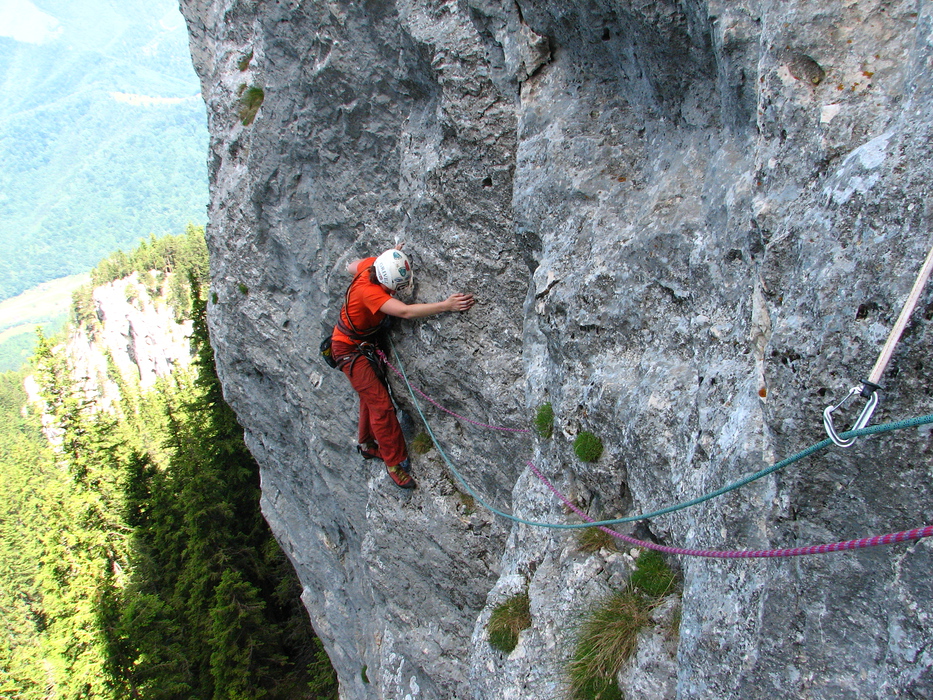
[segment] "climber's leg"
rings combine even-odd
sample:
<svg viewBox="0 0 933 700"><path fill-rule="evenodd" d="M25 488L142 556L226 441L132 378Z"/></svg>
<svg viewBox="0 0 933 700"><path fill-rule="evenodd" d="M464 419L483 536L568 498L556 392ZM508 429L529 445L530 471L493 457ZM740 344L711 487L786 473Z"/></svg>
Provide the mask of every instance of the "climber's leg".
<svg viewBox="0 0 933 700"><path fill-rule="evenodd" d="M344 371L360 397L360 416L359 435L361 444L373 439L378 443L380 455L387 465L393 467L402 463L408 457L405 441L386 387L378 377L369 362L364 358L358 358L356 362L344 367Z"/></svg>

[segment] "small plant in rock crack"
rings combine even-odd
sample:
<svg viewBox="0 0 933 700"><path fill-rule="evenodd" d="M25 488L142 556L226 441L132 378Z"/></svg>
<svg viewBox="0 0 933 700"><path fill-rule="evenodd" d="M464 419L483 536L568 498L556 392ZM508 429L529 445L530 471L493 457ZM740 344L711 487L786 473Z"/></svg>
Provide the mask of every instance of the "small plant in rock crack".
<svg viewBox="0 0 933 700"><path fill-rule="evenodd" d="M670 569L661 553L654 550L642 550L636 561L636 569L632 574L629 582L631 587L649 596L660 597L674 591L676 584L676 577L674 572Z"/></svg>
<svg viewBox="0 0 933 700"><path fill-rule="evenodd" d="M474 497L468 493L461 491L457 489L458 496L464 508L464 515L471 515L476 512L476 503Z"/></svg>
<svg viewBox="0 0 933 700"><path fill-rule="evenodd" d="M623 697L616 681L616 676L623 663L635 653L637 633L649 623L650 608L646 605L644 597L629 588L612 595L591 611L582 623L573 657L568 667L572 700L622 700Z"/></svg>
<svg viewBox="0 0 933 700"><path fill-rule="evenodd" d="M616 538L604 530L598 527L591 527L580 530L577 536L577 544L579 549L584 552L595 552L601 549L617 550Z"/></svg>
<svg viewBox="0 0 933 700"><path fill-rule="evenodd" d="M410 444L411 450L417 454L424 454L434 447L434 443L429 434L425 432L421 432L413 438Z"/></svg>
<svg viewBox="0 0 933 700"><path fill-rule="evenodd" d="M578 458L585 462L594 462L598 460L603 451L603 446L601 441L597 436L590 432L582 431L577 436L574 442L573 449Z"/></svg>
<svg viewBox="0 0 933 700"><path fill-rule="evenodd" d="M490 645L506 654L511 653L517 645L519 633L531 625L530 604L528 593L520 593L501 603L493 610L487 625L488 635Z"/></svg>
<svg viewBox="0 0 933 700"><path fill-rule="evenodd" d="M554 415L551 403L548 402L541 405L537 410L534 421L534 427L539 436L543 439L547 439L553 436L553 427Z"/></svg>
<svg viewBox="0 0 933 700"><path fill-rule="evenodd" d="M635 652L639 631L650 624L652 612L675 587L676 577L659 553L649 550L642 551L636 562L636 569L626 587L605 599L588 614L581 624L573 657L567 667L572 700L622 700L623 696L615 678L622 666Z"/></svg>
<svg viewBox="0 0 933 700"><path fill-rule="evenodd" d="M264 89L254 86L245 89L240 96L240 104L238 114L244 126L249 126L254 120L264 99Z"/></svg>

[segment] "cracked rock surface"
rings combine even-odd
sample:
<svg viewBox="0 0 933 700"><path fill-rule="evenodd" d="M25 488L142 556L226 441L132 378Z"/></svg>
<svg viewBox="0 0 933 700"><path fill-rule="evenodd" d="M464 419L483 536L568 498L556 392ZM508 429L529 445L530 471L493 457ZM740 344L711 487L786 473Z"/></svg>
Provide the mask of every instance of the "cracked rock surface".
<svg viewBox="0 0 933 700"><path fill-rule="evenodd" d="M303 581L305 605L340 676L342 698L558 698L566 694L565 670L584 611L627 580L634 559L628 548L582 552L574 533L515 524L489 513L460 483L437 448L413 459L419 490L401 494L377 464L360 460L354 451L356 398L345 377L317 360L317 344L333 324L347 283L345 262L405 241L415 267L414 300L431 302L465 290L479 298L471 312L400 323L394 332L397 354L413 383L456 413L497 426L529 427L539 405L551 403L556 421L551 439L483 430L421 403L443 453L485 501L529 521L576 522L526 466L529 460L592 517L632 515L702 495L825 439L820 412L867 377L931 244L933 7L918 1L488 0L181 0L209 117L211 297L209 320L221 381L262 470L263 511ZM933 695L931 544L921 542L814 557L767 560L670 559L682 578L680 622L646 629L618 681L629 698L925 698ZM933 523L929 429L913 429L864 438L847 450L833 447L720 498L658 518L640 530L669 545L718 549L770 549L858 538ZM931 413L933 287L924 293L886 372L875 424ZM494 606L527 590L533 622L508 656L489 647L485 627ZM576 459L571 442L584 429L602 439L604 454L593 464ZM240 115L248 88L261 88L262 104L249 126ZM396 395L422 431L415 405L395 378ZM851 425L849 406L837 419Z"/></svg>

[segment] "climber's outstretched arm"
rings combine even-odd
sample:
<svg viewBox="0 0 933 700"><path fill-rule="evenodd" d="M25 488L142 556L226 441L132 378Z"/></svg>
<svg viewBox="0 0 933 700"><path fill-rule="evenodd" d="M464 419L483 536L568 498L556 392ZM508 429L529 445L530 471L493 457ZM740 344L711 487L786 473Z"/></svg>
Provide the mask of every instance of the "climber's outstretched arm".
<svg viewBox="0 0 933 700"><path fill-rule="evenodd" d="M446 312L461 311L466 311L474 305L475 300L472 294L455 293L444 301L432 303L421 303L407 304L396 298L389 299L380 307L380 311L388 315L405 319L421 318L435 315Z"/></svg>

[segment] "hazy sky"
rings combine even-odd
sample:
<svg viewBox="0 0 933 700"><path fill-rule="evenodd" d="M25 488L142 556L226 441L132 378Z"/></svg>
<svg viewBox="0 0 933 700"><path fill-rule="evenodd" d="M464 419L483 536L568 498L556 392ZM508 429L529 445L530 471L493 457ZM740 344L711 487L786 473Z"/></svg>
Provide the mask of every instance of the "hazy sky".
<svg viewBox="0 0 933 700"><path fill-rule="evenodd" d="M62 31L61 23L55 18L43 12L28 0L0 0L0 36L8 37L21 42L39 44L56 38Z"/></svg>
<svg viewBox="0 0 933 700"><path fill-rule="evenodd" d="M86 271L115 250L131 248L143 237L182 232L187 223L203 224L207 197L207 146L206 115L189 54L186 28L176 0L0 0L0 129L0 301L46 281Z"/></svg>

